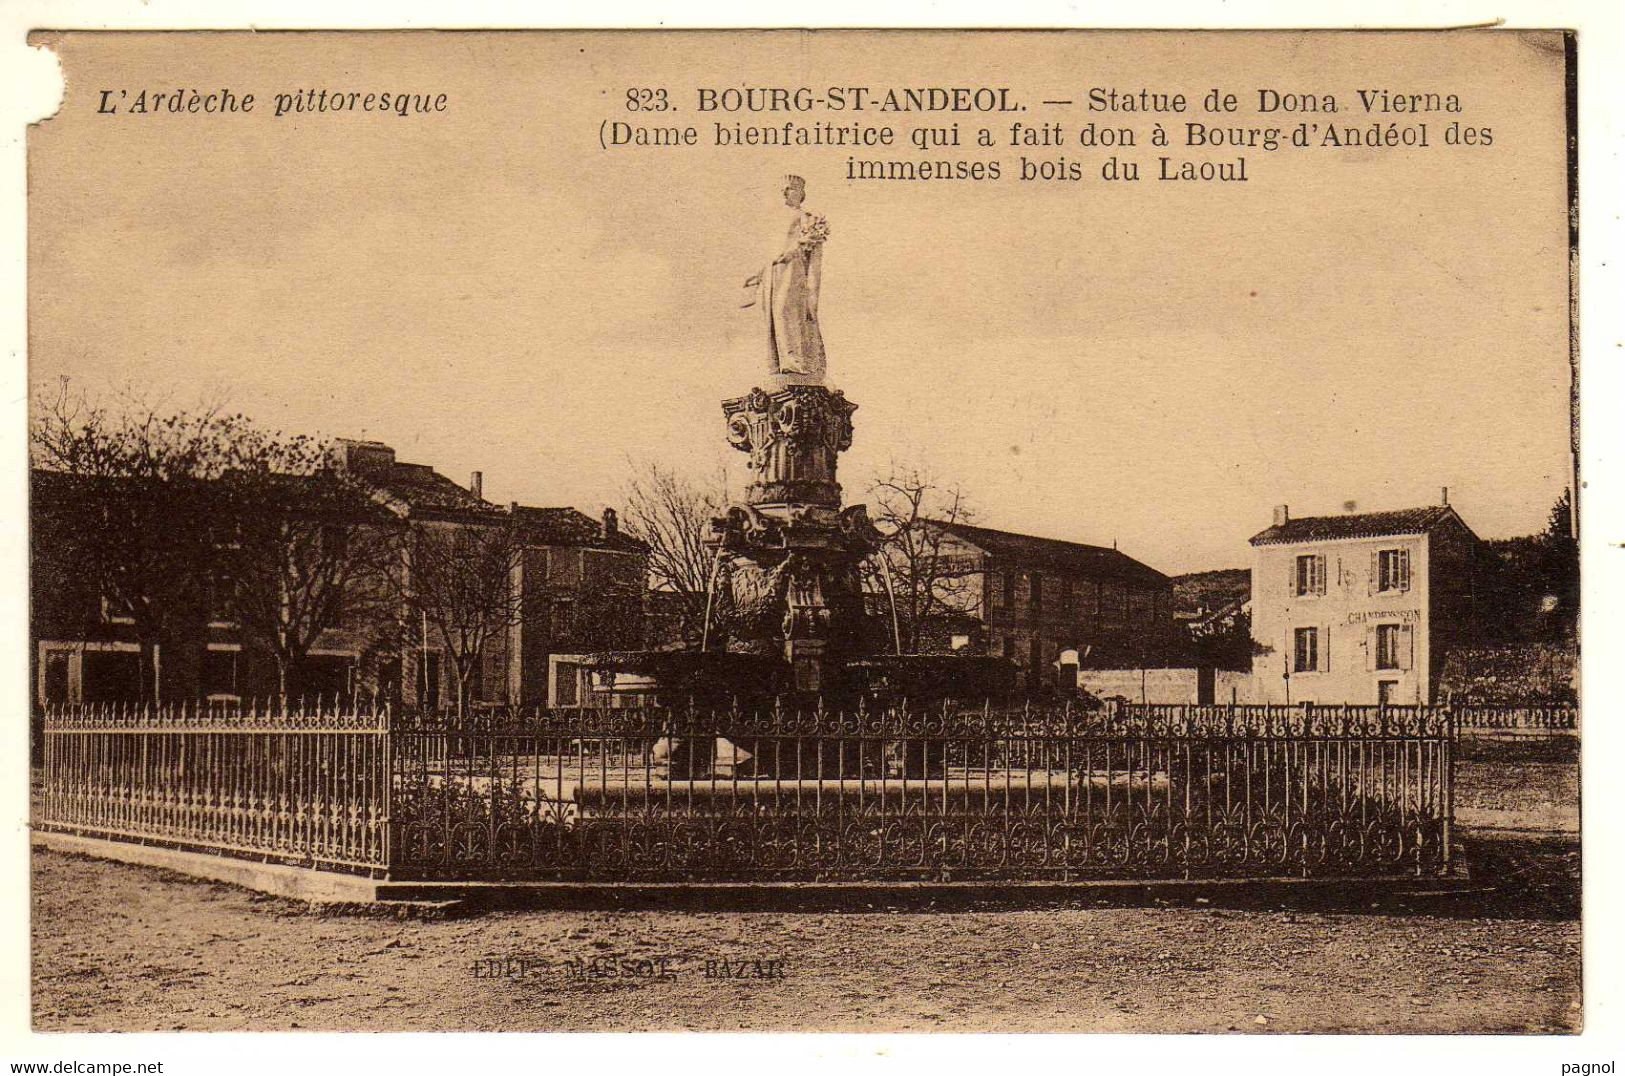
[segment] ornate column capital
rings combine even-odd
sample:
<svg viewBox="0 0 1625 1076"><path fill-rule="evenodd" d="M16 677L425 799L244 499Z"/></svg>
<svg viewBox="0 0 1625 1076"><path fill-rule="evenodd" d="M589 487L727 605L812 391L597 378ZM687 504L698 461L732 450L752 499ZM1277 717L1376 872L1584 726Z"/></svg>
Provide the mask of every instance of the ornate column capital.
<svg viewBox="0 0 1625 1076"><path fill-rule="evenodd" d="M722 402L730 446L749 455L748 465L757 475L747 492L748 504L808 504L839 507L841 498L836 476L837 455L852 444L853 431L852 414L858 406L845 398L844 393L821 386L789 384L770 391L757 387L744 396Z"/></svg>

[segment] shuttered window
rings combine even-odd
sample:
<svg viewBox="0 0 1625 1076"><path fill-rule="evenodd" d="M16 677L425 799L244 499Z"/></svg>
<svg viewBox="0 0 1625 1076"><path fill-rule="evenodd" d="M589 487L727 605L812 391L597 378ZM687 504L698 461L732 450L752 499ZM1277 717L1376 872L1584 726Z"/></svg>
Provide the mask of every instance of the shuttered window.
<svg viewBox="0 0 1625 1076"><path fill-rule="evenodd" d="M1413 635L1409 625L1393 624L1382 624L1375 628L1374 644L1375 654L1375 668L1379 670L1408 670L1412 664Z"/></svg>
<svg viewBox="0 0 1625 1076"><path fill-rule="evenodd" d="M1311 627L1294 629L1294 673L1313 672L1319 670L1320 648L1319 629Z"/></svg>
<svg viewBox="0 0 1625 1076"><path fill-rule="evenodd" d="M1373 576L1377 592L1401 592L1409 590L1411 582L1409 552L1406 548L1380 550L1373 557Z"/></svg>
<svg viewBox="0 0 1625 1076"><path fill-rule="evenodd" d="M1376 668L1382 670L1399 669L1398 661L1399 625L1379 625L1376 629Z"/></svg>
<svg viewBox="0 0 1625 1076"><path fill-rule="evenodd" d="M1302 555L1296 557L1293 569L1293 593L1298 596L1324 595L1326 591L1326 563L1324 555Z"/></svg>

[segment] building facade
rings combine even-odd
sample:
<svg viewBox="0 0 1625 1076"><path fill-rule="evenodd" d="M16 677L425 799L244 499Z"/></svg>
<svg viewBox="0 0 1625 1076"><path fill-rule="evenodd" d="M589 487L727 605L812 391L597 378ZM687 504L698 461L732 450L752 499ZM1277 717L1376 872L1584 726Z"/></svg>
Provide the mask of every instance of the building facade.
<svg viewBox="0 0 1625 1076"><path fill-rule="evenodd" d="M1075 688L1077 668L1161 666L1168 660L1174 636L1171 578L1115 549L934 519L921 524L939 536L933 550L951 583L938 588L940 608L922 630L916 648L923 651L962 650L1010 658L1018 668L1021 681L1030 692Z"/></svg>
<svg viewBox="0 0 1625 1076"><path fill-rule="evenodd" d="M596 520L572 508L501 507L485 500L477 472L466 488L425 465L399 462L392 447L377 442L339 441L334 445L335 465L361 480L370 495L361 520L346 520L349 535L371 528L395 533L401 571L410 577L413 557L445 541L500 530L517 536L518 550L502 557L512 598L492 613L500 622L483 642L466 687L474 704L547 703L550 655L640 646L647 548L620 530L613 508ZM172 619L157 641L137 639L134 622L73 567L72 535L56 522L72 499L101 497L106 491L73 476L36 470L31 481L32 559L31 646L35 703L130 702L159 698L224 702L275 696L284 684L272 656L233 612L231 597L223 593L194 615ZM452 633L392 592L373 601L341 603L344 612L322 626L287 687L290 695L438 708L453 704L459 691Z"/></svg>
<svg viewBox="0 0 1625 1076"><path fill-rule="evenodd" d="M616 511L607 508L598 521L572 508L531 508L515 507L525 539L524 555L514 571L513 588L522 596L521 613L511 624L506 645L506 699L525 705L584 705L590 702L578 667L581 656L597 652L640 648L646 640L647 547L619 529Z"/></svg>
<svg viewBox="0 0 1625 1076"><path fill-rule="evenodd" d="M1477 638L1477 589L1481 581L1482 543L1449 504L1445 494L1438 505L1401 510L1292 519L1285 506L1277 507L1272 525L1249 540L1253 550L1251 615L1254 646L1252 697L1259 702L1378 704L1437 703L1440 677L1451 649L1471 644Z"/></svg>

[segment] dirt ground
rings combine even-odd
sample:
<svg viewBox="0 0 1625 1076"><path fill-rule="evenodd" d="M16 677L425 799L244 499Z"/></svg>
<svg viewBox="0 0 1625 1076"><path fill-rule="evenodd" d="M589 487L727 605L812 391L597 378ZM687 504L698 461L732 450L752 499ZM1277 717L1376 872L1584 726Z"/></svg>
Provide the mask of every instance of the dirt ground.
<svg viewBox="0 0 1625 1076"><path fill-rule="evenodd" d="M1342 911L1103 905L961 911L798 912L502 911L464 919L402 920L314 915L301 905L159 871L46 852L34 856L34 1013L38 1030L742 1030L1485 1033L1578 1030L1580 949L1573 843L1502 841L1480 855L1518 883L1498 896L1424 910ZM649 960L664 958L672 979L573 977L565 964ZM725 961L752 978L706 978L706 961Z"/></svg>
<svg viewBox="0 0 1625 1076"><path fill-rule="evenodd" d="M1334 906L1252 907L1198 903L1117 906L1105 902L964 910L880 909L858 912L494 911L473 918L411 921L318 914L302 905L164 872L41 851L34 859L34 1015L38 1030L726 1030L1488 1033L1578 1031L1581 957L1578 768L1573 745L1474 745L1458 767L1458 812L1474 877L1500 883L1494 893L1396 902L1347 893ZM588 975L626 961L639 976ZM707 962L748 977L706 976Z"/></svg>
<svg viewBox="0 0 1625 1076"><path fill-rule="evenodd" d="M1457 764L1455 819L1468 828L1578 833L1580 828L1580 777L1577 744L1570 739L1533 743L1466 742Z"/></svg>

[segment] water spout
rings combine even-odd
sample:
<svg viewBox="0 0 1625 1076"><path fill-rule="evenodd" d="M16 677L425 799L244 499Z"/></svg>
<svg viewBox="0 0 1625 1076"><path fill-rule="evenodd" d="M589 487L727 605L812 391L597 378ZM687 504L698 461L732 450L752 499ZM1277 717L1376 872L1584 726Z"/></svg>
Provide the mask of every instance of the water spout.
<svg viewBox="0 0 1625 1076"><path fill-rule="evenodd" d="M895 594L889 562L889 558L882 552L877 556L882 568L882 576L890 604L894 643L894 651L898 656L902 654L900 630Z"/></svg>
<svg viewBox="0 0 1625 1076"><path fill-rule="evenodd" d="M709 635L709 628L711 620L717 579L724 554L723 548L719 545L716 551L708 581L707 587L705 613L702 628L701 653L705 653L708 649Z"/></svg>

